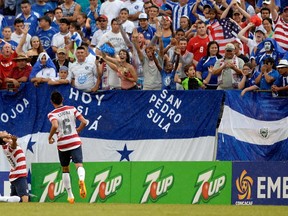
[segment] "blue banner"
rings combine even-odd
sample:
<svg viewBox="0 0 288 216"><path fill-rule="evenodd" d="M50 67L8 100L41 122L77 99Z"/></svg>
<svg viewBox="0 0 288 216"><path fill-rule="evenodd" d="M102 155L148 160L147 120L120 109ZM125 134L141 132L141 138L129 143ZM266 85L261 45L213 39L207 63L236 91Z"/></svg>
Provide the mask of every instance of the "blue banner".
<svg viewBox="0 0 288 216"><path fill-rule="evenodd" d="M271 97L271 93L255 93L249 92L242 98L239 91L225 91L225 103L224 110L218 132L218 143L217 160L225 160L260 161L266 161L270 160L275 161L288 160L288 132L287 128L288 114L288 102L287 98L277 98Z"/></svg>
<svg viewBox="0 0 288 216"><path fill-rule="evenodd" d="M232 204L239 205L288 205L288 168L287 170L288 162L275 162L272 161L268 162L232 162Z"/></svg>

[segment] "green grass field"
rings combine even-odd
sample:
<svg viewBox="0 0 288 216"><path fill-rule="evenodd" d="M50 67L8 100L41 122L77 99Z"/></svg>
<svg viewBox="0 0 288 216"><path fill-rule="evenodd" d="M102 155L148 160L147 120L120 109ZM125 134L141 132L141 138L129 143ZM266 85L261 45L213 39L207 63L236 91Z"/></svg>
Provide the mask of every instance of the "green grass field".
<svg viewBox="0 0 288 216"><path fill-rule="evenodd" d="M175 216L173 215L182 216L190 215L197 216L227 216L247 216L251 215L256 216L262 216L266 215L277 216L288 216L288 206L238 206L216 205L185 205L149 204L145 205L135 204L99 204L75 203L76 204L63 203L0 203L0 215L3 216L19 216L69 216L133 216L156 216L160 215Z"/></svg>

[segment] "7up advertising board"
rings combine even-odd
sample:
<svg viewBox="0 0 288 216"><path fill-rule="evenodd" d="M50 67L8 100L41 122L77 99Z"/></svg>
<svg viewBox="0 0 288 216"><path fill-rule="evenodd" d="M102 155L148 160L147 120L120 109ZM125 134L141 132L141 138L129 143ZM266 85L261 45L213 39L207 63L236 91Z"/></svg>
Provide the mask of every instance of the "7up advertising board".
<svg viewBox="0 0 288 216"><path fill-rule="evenodd" d="M205 204L231 204L231 178L232 166L231 162L144 162L133 162L131 166L132 170L131 177L131 203L162 203Z"/></svg>
<svg viewBox="0 0 288 216"><path fill-rule="evenodd" d="M86 177L85 179L87 191L87 196L85 199L81 199L79 193L78 176L74 166L71 166L70 171L72 189L75 198L75 202L104 203L130 203L130 163L108 163L104 162L102 163L83 163L86 171ZM32 164L32 192L35 196L32 201L39 202L66 202L67 198L67 193L63 184L61 168L58 163L45 163L41 164Z"/></svg>

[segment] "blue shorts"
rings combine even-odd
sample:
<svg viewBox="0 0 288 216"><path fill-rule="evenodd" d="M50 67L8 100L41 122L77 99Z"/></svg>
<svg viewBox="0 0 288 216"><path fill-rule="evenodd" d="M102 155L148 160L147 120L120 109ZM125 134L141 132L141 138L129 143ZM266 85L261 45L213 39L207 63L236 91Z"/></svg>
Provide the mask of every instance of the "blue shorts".
<svg viewBox="0 0 288 216"><path fill-rule="evenodd" d="M11 187L10 185L11 191L10 195L13 196L18 196L20 197L25 196L29 196L29 193L27 179L26 177L23 177L19 178L11 182Z"/></svg>
<svg viewBox="0 0 288 216"><path fill-rule="evenodd" d="M59 151L58 149L58 153L61 166L64 167L69 166L71 160L75 163L82 163L83 161L82 148L81 146L77 148L72 150L64 151Z"/></svg>

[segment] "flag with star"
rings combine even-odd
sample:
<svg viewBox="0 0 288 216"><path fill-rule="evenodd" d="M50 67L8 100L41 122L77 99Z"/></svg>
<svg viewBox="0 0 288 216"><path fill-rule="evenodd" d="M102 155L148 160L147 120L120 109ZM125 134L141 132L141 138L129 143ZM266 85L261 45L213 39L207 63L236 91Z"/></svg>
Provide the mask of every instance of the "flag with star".
<svg viewBox="0 0 288 216"><path fill-rule="evenodd" d="M212 40L217 41L217 42L219 45L219 51L221 55L224 55L225 51L225 47L227 43L229 43L234 42L237 37L238 32L239 34L240 28L237 23L228 18L223 18L225 19L220 19L220 20L213 23L212 25L208 26L209 37L211 41Z"/></svg>

